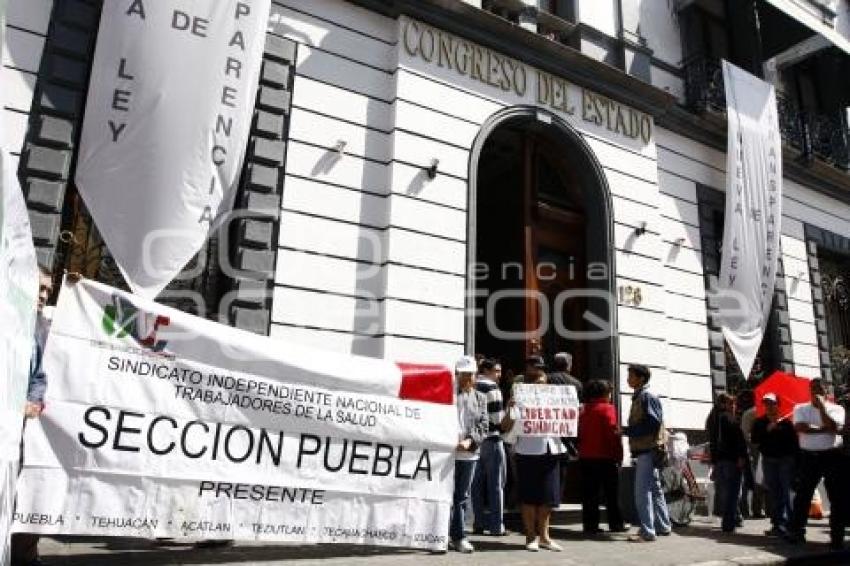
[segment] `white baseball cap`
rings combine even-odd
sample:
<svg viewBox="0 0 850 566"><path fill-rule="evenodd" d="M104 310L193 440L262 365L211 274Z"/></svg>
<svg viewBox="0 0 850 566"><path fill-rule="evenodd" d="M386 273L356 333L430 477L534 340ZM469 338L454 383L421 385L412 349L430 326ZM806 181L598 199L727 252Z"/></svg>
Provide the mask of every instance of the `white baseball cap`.
<svg viewBox="0 0 850 566"><path fill-rule="evenodd" d="M455 369L455 373L476 373L478 368L477 367L477 363L474 357L470 356L463 356L456 362Z"/></svg>
<svg viewBox="0 0 850 566"><path fill-rule="evenodd" d="M775 403L777 402L777 397L775 393L769 392L762 396L762 401L769 401Z"/></svg>

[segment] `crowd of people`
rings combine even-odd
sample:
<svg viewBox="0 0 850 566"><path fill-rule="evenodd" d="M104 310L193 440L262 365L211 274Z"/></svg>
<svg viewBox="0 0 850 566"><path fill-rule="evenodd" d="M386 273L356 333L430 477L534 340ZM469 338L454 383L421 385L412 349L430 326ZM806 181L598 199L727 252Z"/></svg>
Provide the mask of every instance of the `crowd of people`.
<svg viewBox="0 0 850 566"><path fill-rule="evenodd" d="M612 396L612 383L603 379L582 381L571 375L572 357L563 351L554 356L551 372L541 355L529 356L522 375L503 374L500 362L492 358L465 356L455 364L459 434L455 457L455 481L447 549L467 553L475 551L466 534L466 514L469 507L473 513L472 532L497 537L506 535L504 517L509 483L518 502L528 552L564 550L550 535L551 513L562 503L567 465L578 465L581 481L582 531L586 537L600 536L600 505L604 503L609 533L628 532L619 499L621 472L625 444L633 461L635 532L626 538L633 543L651 543L673 531L658 471L667 465L667 434L661 401L650 390L651 369L642 365L628 365L627 381L632 393L628 422L620 424ZM745 517L760 518L766 509L772 525L764 534L798 544L805 541L805 530L813 496L822 480L830 503L830 536L832 549L843 548L844 531L850 521L850 490L843 480L850 471L850 442L846 442L845 407L828 400L828 385L820 379L810 380L810 400L783 414L778 396L771 391L760 396L764 414L758 415L752 390L745 390L736 396L720 391L705 423L715 491L714 508L724 533L734 533ZM518 412L513 393L516 383L574 388L581 403L577 437L530 436L517 433ZM37 325L24 417L35 418L41 414L47 382L41 365L48 324L42 314L52 291L50 273L41 272ZM15 534L12 540L13 564L33 566L40 564L37 535Z"/></svg>
<svg viewBox="0 0 850 566"><path fill-rule="evenodd" d="M795 405L791 414L783 414L776 392L765 392L761 399L765 413L758 417L751 390L736 397L723 391L717 395L715 405L707 418L706 429L709 439L709 451L716 491L716 507L722 518L722 530L732 534L751 507L753 517L760 517L763 508L768 510L772 526L765 535L782 537L791 543L805 542L805 531L816 489L822 480L830 505L830 537L832 549L843 549L845 528L848 524L849 491L842 480L850 470L850 453L843 437L850 432L845 427L845 408L829 400L827 386L821 379L812 379L809 384L811 401Z"/></svg>
<svg viewBox="0 0 850 566"><path fill-rule="evenodd" d="M576 459L581 470L582 486L582 525L584 536L593 537L600 535L600 504L604 501L609 532L627 532L619 501L620 466L623 460L623 437L627 438L631 456L635 459L635 481L634 490L638 530L627 539L638 544L671 534L672 528L658 472L665 462L667 437L661 402L647 389L652 374L647 366L633 365L628 367L628 383L634 392L627 426L619 426L610 381L594 380L583 383L570 374L571 358L568 353L558 353L554 360L554 371L547 373L544 359L540 356L528 357L523 375L503 379L501 366L498 360L465 356L456 363L459 438L456 450L455 484L449 534L449 549L465 553L473 552L474 548L465 533L465 515L471 499L474 517L472 533L503 537L506 533L503 521L507 479L511 470L528 551L562 551L562 546L551 538L549 528L552 511L560 505L562 498L562 483L568 463ZM518 417L512 391L516 383L574 387L582 403L579 415L577 438L523 435L513 429Z"/></svg>
<svg viewBox="0 0 850 566"><path fill-rule="evenodd" d="M633 462L635 531L627 540L642 544L672 533L672 526L658 471L668 465L667 435L661 401L647 388L652 374L645 365L628 366L628 384L633 393L627 423L620 427L612 397L612 384L606 380L580 381L570 374L570 354L559 352L549 373L541 356L528 357L523 375L503 377L500 363L493 359L465 356L457 364L459 435L449 549L467 553L475 551L464 530L468 503L471 499L473 534L506 535L503 518L509 475L519 504L527 551L562 551L561 545L550 537L549 524L553 510L561 504L564 469L575 461L580 471L583 535L594 538L600 534L600 504L604 502L609 533L628 532L619 500L620 467L626 442ZM820 379L810 380L810 402L795 405L792 412L783 415L776 392L762 394L763 414L757 414L752 390L745 390L737 397L721 391L706 421L708 457L715 489L714 512L721 517L721 531L732 535L745 518L764 518L767 510L772 525L764 535L783 538L792 544L803 543L812 500L822 479L830 505L830 536L832 549L843 549L844 532L850 518L850 491L840 481L850 470L850 444L845 450L845 408L827 399L827 385ZM577 438L517 435L514 425L518 417L512 391L517 382L575 387L581 401Z"/></svg>

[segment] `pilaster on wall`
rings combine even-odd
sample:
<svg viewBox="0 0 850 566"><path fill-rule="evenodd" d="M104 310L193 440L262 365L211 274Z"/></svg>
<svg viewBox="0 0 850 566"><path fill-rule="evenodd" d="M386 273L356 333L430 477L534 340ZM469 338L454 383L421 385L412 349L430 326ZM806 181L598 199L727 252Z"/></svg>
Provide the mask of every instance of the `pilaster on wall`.
<svg viewBox="0 0 850 566"><path fill-rule="evenodd" d="M703 257L705 290L709 290L716 287L720 263L720 242L723 237L715 223L715 213L718 209L723 211L723 193L708 188L697 184L698 208L699 212L701 245ZM707 319L709 330L709 352L712 382L714 389L724 389L727 383L724 344L724 340L717 315L719 306L714 296L706 294Z"/></svg>
<svg viewBox="0 0 850 566"><path fill-rule="evenodd" d="M233 240L231 264L234 270L233 301L229 308L229 320L232 325L242 329L265 335L269 334L272 304L272 293L276 264L283 187L292 89L296 56L296 42L269 34L266 39L261 76L240 192L236 202L237 214L230 229Z"/></svg>
<svg viewBox="0 0 850 566"><path fill-rule="evenodd" d="M819 250L825 250L850 256L850 238L807 224L805 224L805 234L811 283L812 298L817 339L819 363L822 377L831 382L834 378L832 371L829 339L827 329L826 314L819 261Z"/></svg>
<svg viewBox="0 0 850 566"><path fill-rule="evenodd" d="M764 338L772 340L772 356L778 363L778 369L792 374L795 370L793 351L793 344L790 326L790 319L784 261L782 257L781 248L777 263L774 298L770 316Z"/></svg>
<svg viewBox="0 0 850 566"><path fill-rule="evenodd" d="M102 4L102 0L65 0L54 5L36 85L28 131L26 136L18 173L27 203L39 264L48 269L54 269L66 192L71 180L73 156L77 147L92 58Z"/></svg>
<svg viewBox="0 0 850 566"><path fill-rule="evenodd" d="M716 390L724 389L728 386L725 359L724 341L719 322L719 303L717 297L708 291L716 288L720 268L722 233L722 223L716 221L718 214L721 218L725 209L724 193L702 185L697 185L697 192L706 292L706 304L708 315L710 359L713 385ZM773 305L763 340L770 344L770 355L775 366L784 371L793 372L794 366L789 314L783 263L780 252L778 262Z"/></svg>

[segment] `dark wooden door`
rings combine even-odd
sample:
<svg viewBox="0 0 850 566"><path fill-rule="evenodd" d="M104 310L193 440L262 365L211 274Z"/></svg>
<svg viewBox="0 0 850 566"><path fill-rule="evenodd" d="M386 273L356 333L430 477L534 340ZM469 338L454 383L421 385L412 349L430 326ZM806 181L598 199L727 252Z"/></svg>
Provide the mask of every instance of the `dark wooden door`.
<svg viewBox="0 0 850 566"><path fill-rule="evenodd" d="M571 296L571 292L586 287L585 219L580 203L577 182L566 162L567 156L558 154L550 144L529 132L524 143L524 238L525 287L529 292L525 304L526 329L530 333L538 331L537 340L529 341L526 354L530 354L539 349L550 359L556 352L567 351L573 355L573 374L584 380L587 361L585 345L569 333L583 329L584 301L579 297Z"/></svg>

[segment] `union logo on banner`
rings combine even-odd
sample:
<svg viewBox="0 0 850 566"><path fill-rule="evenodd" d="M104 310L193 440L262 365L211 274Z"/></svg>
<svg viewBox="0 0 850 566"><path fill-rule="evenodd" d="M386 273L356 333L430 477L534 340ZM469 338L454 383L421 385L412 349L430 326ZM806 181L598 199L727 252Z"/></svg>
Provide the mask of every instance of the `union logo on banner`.
<svg viewBox="0 0 850 566"><path fill-rule="evenodd" d="M112 304L103 306L102 327L106 334L112 337L123 338L129 337L142 347L153 352L163 352L168 342L157 338L158 329L169 325L170 317L143 311L123 297L112 294Z"/></svg>

